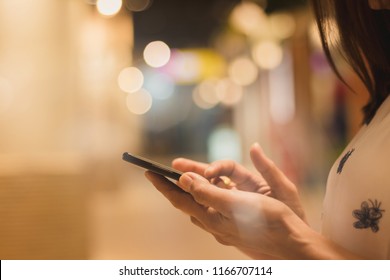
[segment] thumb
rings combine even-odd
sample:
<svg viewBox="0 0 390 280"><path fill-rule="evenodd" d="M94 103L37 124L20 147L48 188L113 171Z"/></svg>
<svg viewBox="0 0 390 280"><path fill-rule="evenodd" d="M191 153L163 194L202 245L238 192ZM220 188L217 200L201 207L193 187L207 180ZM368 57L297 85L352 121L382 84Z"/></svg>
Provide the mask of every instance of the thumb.
<svg viewBox="0 0 390 280"><path fill-rule="evenodd" d="M195 173L191 172L187 172L182 175L178 183L181 188L192 196L196 202L204 206L213 208L225 216L230 216L231 212L231 206L235 198L232 192L227 190L223 189L211 184L208 180L201 176Z"/></svg>

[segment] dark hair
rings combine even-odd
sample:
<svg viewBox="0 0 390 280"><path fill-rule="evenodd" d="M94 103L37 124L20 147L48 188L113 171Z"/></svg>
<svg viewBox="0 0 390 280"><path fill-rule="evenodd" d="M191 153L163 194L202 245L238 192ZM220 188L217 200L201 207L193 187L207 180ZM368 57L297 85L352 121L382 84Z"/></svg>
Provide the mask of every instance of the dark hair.
<svg viewBox="0 0 390 280"><path fill-rule="evenodd" d="M331 49L334 47L339 50L345 59L363 82L368 90L370 95L370 99L363 109L364 117L364 122L367 124L372 120L377 110L389 94L390 88L390 10L374 10L369 7L368 0L311 0L320 34L324 51L333 69L338 77L345 83L345 81L338 70L335 64ZM332 46L331 36L336 26L339 37L336 46Z"/></svg>

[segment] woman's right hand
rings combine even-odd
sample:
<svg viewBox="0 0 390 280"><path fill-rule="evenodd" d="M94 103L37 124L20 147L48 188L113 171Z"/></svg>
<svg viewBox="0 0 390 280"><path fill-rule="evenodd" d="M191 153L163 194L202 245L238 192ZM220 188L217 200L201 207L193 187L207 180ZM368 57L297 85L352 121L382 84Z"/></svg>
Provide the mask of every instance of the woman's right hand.
<svg viewBox="0 0 390 280"><path fill-rule="evenodd" d="M208 179L213 183L223 187L234 188L244 191L259 193L265 195L270 196L282 202L292 209L303 221L307 222L303 208L301 204L297 188L275 165L264 153L259 144L255 143L250 150L250 154L253 164L259 173L254 173L250 171L243 166L231 160L221 160L208 164L198 162L186 159L180 158L173 161L173 167L184 172L194 172ZM228 177L230 182L226 185L220 182L222 177Z"/></svg>

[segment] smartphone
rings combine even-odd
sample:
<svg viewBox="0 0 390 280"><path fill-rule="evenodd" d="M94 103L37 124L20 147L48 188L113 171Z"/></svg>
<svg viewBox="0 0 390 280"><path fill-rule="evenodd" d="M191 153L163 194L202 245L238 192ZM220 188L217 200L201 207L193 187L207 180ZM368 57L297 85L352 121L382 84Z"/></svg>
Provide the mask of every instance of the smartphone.
<svg viewBox="0 0 390 280"><path fill-rule="evenodd" d="M125 152L126 153L123 153L122 159L126 161L158 174L159 174L172 179L178 181L180 177L183 173L170 167L164 165L150 160L148 159Z"/></svg>

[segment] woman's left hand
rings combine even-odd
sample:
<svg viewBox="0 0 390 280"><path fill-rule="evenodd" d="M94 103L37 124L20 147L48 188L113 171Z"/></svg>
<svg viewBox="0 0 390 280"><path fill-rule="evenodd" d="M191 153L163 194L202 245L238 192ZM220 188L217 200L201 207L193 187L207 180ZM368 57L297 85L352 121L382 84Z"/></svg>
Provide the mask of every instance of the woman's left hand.
<svg viewBox="0 0 390 280"><path fill-rule="evenodd" d="M282 258L295 258L296 251L292 250L291 242L299 232L298 228L307 227L304 223L287 205L271 197L262 194L232 189L221 188L211 184L208 180L196 173L189 172L182 175L177 185L162 176L147 171L146 176L161 193L177 208L188 214L196 225L211 233L222 244L235 246L241 249Z"/></svg>
<svg viewBox="0 0 390 280"><path fill-rule="evenodd" d="M221 160L208 164L203 163L187 159L180 158L173 161L173 167L183 172L194 172L206 178L212 183L221 187L262 194L272 197L282 202L291 208L303 221L307 222L304 210L299 197L298 189L273 162L273 161L266 156L259 144L255 143L250 150L251 161L258 172L252 172L243 166L231 160Z"/></svg>

